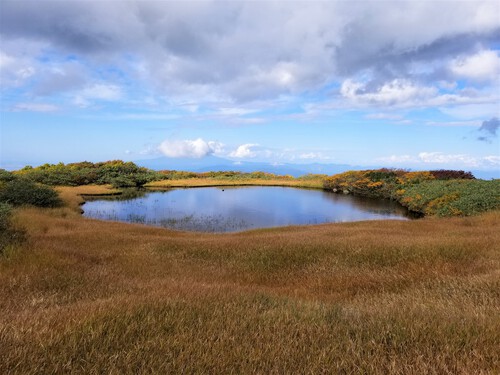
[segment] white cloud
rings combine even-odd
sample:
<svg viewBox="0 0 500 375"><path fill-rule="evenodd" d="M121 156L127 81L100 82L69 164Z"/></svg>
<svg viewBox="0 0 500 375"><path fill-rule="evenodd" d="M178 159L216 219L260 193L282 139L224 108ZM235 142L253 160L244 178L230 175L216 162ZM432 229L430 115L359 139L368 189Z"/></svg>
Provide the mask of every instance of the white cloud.
<svg viewBox="0 0 500 375"><path fill-rule="evenodd" d="M54 112L59 110L60 109L56 105L44 103L19 103L14 107L14 111L19 111L40 112Z"/></svg>
<svg viewBox="0 0 500 375"><path fill-rule="evenodd" d="M299 159L321 159L323 158L322 154L313 152L307 152L299 155Z"/></svg>
<svg viewBox="0 0 500 375"><path fill-rule="evenodd" d="M96 100L101 101L116 101L122 98L122 90L119 86L112 84L101 83L97 83L86 87L77 94L74 99L74 104L81 107L87 107L92 104L92 102Z"/></svg>
<svg viewBox="0 0 500 375"><path fill-rule="evenodd" d="M373 113L365 116L366 118L371 119L390 120L401 120L404 118L403 116L399 114L383 113Z"/></svg>
<svg viewBox="0 0 500 375"><path fill-rule="evenodd" d="M498 104L500 101L500 95L481 98L476 105L473 98L470 99L470 103L465 102L460 105L454 106L446 105L446 103L442 103L443 106L439 106L440 111L445 114L455 118L468 120L477 119L475 120L494 117L500 117L500 108Z"/></svg>
<svg viewBox="0 0 500 375"><path fill-rule="evenodd" d="M500 100L500 91L496 88L485 87L480 89L472 88L466 88L450 93L441 93L435 86L425 86L408 80L398 79L376 85L369 81L365 82L346 78L341 86L340 93L346 100L345 102L336 101L310 105L308 109L315 110L357 108L374 108L379 110L382 106L383 110L417 108L439 108L440 111L453 117L458 117L466 119L473 119L489 117L500 117L500 110L498 104ZM383 113L368 114L366 118L390 118L391 114Z"/></svg>
<svg viewBox="0 0 500 375"><path fill-rule="evenodd" d="M154 98L163 104L176 105L175 112L186 111L186 115L206 119L208 114L227 123L246 124L266 122L267 116L280 116L291 108L300 108L304 99L314 103L307 113L288 111L290 118L305 120L333 109L377 107L377 111L390 112L390 108L378 109L382 106L401 108L447 106L452 110L468 104L498 104L498 84L486 78L500 71L498 51L488 50L495 43L500 22L498 18L498 5L491 1L437 2L391 1L382 7L379 2L315 1L304 3L292 1L266 2L190 2L148 1L124 2L116 14L113 1L44 2L44 6L34 9L30 0L6 1L0 15L0 36L2 40L0 67L2 86L22 87L24 97L51 96L62 108L70 101L78 106L102 108L111 102L127 99L127 103L139 107L134 98ZM454 80L458 77L472 78L476 87L489 87L491 95L480 92L478 97L462 93ZM339 86L341 95L331 96L331 88ZM492 113L480 113L481 118L492 117ZM283 98L291 100L283 105ZM261 114L249 117L252 112Z"/></svg>
<svg viewBox="0 0 500 375"><path fill-rule="evenodd" d="M0 76L1 88L5 89L8 86L17 87L26 83L37 72L33 62L26 58L22 57L16 57L0 51Z"/></svg>
<svg viewBox="0 0 500 375"><path fill-rule="evenodd" d="M348 79L342 83L340 91L344 97L356 103L374 105L385 105L389 106L398 105L414 105L436 95L438 91L435 87L420 86L407 80L397 79L385 83L373 91L368 91L365 84Z"/></svg>
<svg viewBox="0 0 500 375"><path fill-rule="evenodd" d="M491 155L483 158L484 161L488 164L492 166L495 166L500 167L500 156L496 155Z"/></svg>
<svg viewBox="0 0 500 375"><path fill-rule="evenodd" d="M418 154L418 158L424 163L433 164L458 164L470 166L478 166L479 162L477 158L466 154L445 154L441 152L422 152Z"/></svg>
<svg viewBox="0 0 500 375"><path fill-rule="evenodd" d="M252 147L260 146L257 144L253 144L249 143L251 144L245 144L241 145L235 150L228 155L228 156L238 158L251 158L257 156L256 152L252 150Z"/></svg>
<svg viewBox="0 0 500 375"><path fill-rule="evenodd" d="M89 99L106 100L111 101L120 99L122 95L122 91L120 87L112 84L107 84L99 83L87 87L81 91L80 95L84 97Z"/></svg>
<svg viewBox="0 0 500 375"><path fill-rule="evenodd" d="M329 156L324 155L324 153L320 152L315 152L309 151L311 152L304 152L298 155L298 159L307 160L323 161L323 162L333 159ZM295 159L295 153L291 153L288 157L290 159ZM286 155L282 155L282 157L287 157Z"/></svg>
<svg viewBox="0 0 500 375"><path fill-rule="evenodd" d="M221 143L213 141L205 141L201 138L193 140L166 140L161 143L158 148L161 153L168 157L175 158L201 158L222 151L223 147Z"/></svg>
<svg viewBox="0 0 500 375"><path fill-rule="evenodd" d="M219 114L223 116L243 116L252 113L256 112L256 110L255 109L251 109L238 107L223 107L218 109L218 114Z"/></svg>
<svg viewBox="0 0 500 375"><path fill-rule="evenodd" d="M491 81L498 80L500 75L500 58L496 51L488 50L483 50L474 55L463 58L454 59L450 64L450 68L453 73L459 77L463 77L481 81Z"/></svg>
<svg viewBox="0 0 500 375"><path fill-rule="evenodd" d="M114 69L131 76L153 95L157 92L166 93L171 97L185 96L196 101L192 109L209 96L239 101L273 98L318 89L370 70L377 80L389 82L372 100L384 103L394 101L394 92L414 96L416 85L401 87L391 82L395 79L410 80L416 75L423 77L436 72L451 59L468 53L479 45L491 43L500 24L497 4L492 1L464 1L459 3L443 1L394 1L382 6L378 1L358 3L345 1L313 2L304 3L292 1L270 2L199 2L140 1L120 3L120 12L114 12L114 1L97 1L45 2L43 7L34 8L31 0L6 1L1 8L0 30L3 45L34 43L43 44L34 60L50 50L51 56L74 56L90 65L106 67L111 60ZM456 62L455 71L484 77L495 62L492 51L487 51L478 57ZM109 100L109 93L101 93L94 99ZM87 82L96 77L90 71ZM97 74L106 75L106 69L101 69ZM471 67L478 67L480 73L474 73Z"/></svg>
<svg viewBox="0 0 500 375"><path fill-rule="evenodd" d="M6 69L10 67L15 64L15 59L12 57L0 51L0 69Z"/></svg>

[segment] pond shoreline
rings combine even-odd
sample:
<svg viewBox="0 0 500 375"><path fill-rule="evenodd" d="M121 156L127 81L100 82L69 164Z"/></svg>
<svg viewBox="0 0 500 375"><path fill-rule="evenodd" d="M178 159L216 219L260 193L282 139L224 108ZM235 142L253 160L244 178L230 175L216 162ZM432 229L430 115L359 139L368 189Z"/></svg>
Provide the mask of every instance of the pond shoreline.
<svg viewBox="0 0 500 375"><path fill-rule="evenodd" d="M339 195L322 189L315 189L292 186L276 186L236 185L224 186L220 185L195 189L181 187L125 191L125 196L109 195L109 199L102 195L95 197L87 196L84 216L89 218L145 224L179 230L210 232L231 232L274 227L372 220L410 220L416 217L397 202L393 201L354 196Z"/></svg>

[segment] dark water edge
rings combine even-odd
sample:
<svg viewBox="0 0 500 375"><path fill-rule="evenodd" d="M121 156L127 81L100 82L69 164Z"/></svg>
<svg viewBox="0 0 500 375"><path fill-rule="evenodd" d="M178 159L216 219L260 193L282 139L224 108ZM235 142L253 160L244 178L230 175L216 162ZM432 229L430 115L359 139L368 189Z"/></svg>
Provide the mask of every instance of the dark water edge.
<svg viewBox="0 0 500 375"><path fill-rule="evenodd" d="M127 189L123 194L109 197L85 197L86 201L82 206L83 216L96 219L128 222L162 227L178 230L209 232L235 232L253 229L297 225L303 225L370 220L407 220L417 218L398 202L338 194L317 189L306 189L290 187L251 186L241 187L220 187L178 188L158 191Z"/></svg>

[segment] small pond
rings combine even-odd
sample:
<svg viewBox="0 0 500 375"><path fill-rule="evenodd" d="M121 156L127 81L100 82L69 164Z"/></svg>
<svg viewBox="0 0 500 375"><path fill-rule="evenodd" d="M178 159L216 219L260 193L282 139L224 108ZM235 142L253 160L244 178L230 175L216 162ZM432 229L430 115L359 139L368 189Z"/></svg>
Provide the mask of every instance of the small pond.
<svg viewBox="0 0 500 375"><path fill-rule="evenodd" d="M218 187L175 189L163 191L149 191L143 192L134 197L92 198L83 205L84 216L90 218L146 224L181 230L211 232L234 232L252 229L282 226L370 220L391 219L408 220L409 216L407 210L398 204L387 200L377 200L336 194L320 190L300 189L296 188L251 186L253 187Z"/></svg>

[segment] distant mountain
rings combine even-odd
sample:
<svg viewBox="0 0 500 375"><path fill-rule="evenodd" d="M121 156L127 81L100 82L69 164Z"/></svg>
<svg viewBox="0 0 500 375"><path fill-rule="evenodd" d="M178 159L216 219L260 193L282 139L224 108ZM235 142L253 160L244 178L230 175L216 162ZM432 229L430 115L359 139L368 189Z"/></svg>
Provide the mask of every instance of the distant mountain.
<svg viewBox="0 0 500 375"><path fill-rule="evenodd" d="M290 163L276 164L261 162L233 161L213 156L207 157L198 159L184 158L170 158L164 157L153 159L136 161L136 164L155 170L178 170L196 172L221 171L227 171L252 172L259 171L283 175L291 175L295 177L301 176L309 173L330 175L340 173L348 170L365 169L367 168L348 165L311 163L309 164L294 164Z"/></svg>

